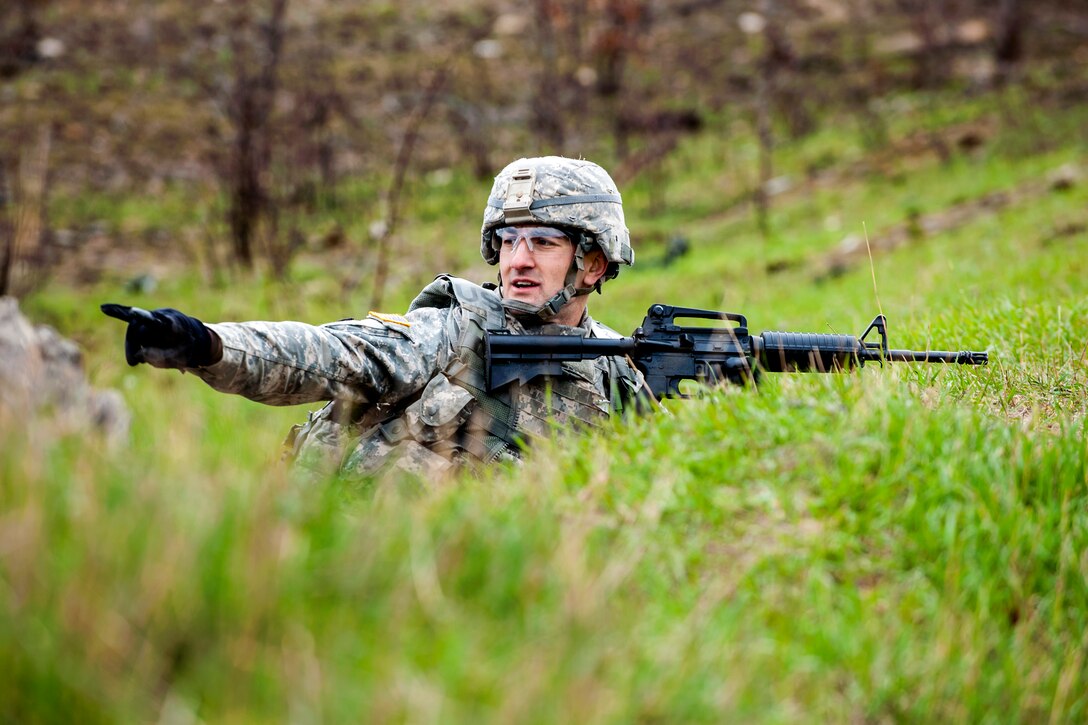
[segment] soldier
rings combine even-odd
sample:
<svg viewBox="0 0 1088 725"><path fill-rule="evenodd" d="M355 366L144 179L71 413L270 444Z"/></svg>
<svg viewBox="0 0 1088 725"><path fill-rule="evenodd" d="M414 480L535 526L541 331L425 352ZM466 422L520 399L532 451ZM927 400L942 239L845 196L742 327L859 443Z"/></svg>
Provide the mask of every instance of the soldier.
<svg viewBox="0 0 1088 725"><path fill-rule="evenodd" d="M126 361L192 372L214 388L274 406L330 401L289 434L287 445L296 468L316 475L367 475L391 466L428 475L465 463L517 459L525 443L558 425L594 425L610 414L648 404L640 374L622 357L565 364L564 375L486 391L482 345L486 331L619 337L587 315L587 295L634 261L620 195L607 171L592 162L558 157L522 159L507 166L496 178L483 215L481 254L490 265L498 265L499 284L479 285L443 274L421 291L404 316L371 312L366 318L314 326L297 322L202 323L175 310L161 309L130 320L125 343Z"/></svg>

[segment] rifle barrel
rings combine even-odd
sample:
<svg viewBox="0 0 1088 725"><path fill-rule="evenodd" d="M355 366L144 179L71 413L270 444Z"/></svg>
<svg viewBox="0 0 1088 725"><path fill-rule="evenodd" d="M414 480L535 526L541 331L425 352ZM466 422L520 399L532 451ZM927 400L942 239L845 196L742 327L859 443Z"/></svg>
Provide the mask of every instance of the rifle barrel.
<svg viewBox="0 0 1088 725"><path fill-rule="evenodd" d="M847 335L769 331L753 340L756 357L765 370L772 372L797 371L829 372L833 370L851 367L858 363L887 361L892 362L939 363L973 365L983 365L988 363L988 353L969 351L950 352L944 351L883 350L879 345L867 344L858 338Z"/></svg>
<svg viewBox="0 0 1088 725"><path fill-rule="evenodd" d="M900 350L888 350L884 359L894 362L915 362L961 364L972 365L983 365L988 363L988 352L964 351L953 352L947 351L922 351ZM879 353L869 359L880 360L879 351L873 351Z"/></svg>

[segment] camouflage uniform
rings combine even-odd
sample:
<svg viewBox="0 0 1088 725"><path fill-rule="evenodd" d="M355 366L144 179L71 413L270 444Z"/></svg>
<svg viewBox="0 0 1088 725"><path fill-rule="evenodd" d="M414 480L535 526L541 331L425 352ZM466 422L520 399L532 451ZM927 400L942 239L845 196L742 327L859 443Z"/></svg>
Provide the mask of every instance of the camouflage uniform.
<svg viewBox="0 0 1088 725"><path fill-rule="evenodd" d="M294 429L287 442L296 467L320 476L338 472L350 476L371 474L389 466L428 475L462 463L517 459L522 443L572 423L594 426L609 414L641 402L641 378L623 359L609 358L566 364L563 377L510 385L491 394L484 391L482 344L485 330L503 329L517 333L577 334L611 338L619 335L586 316L579 328L548 325L527 327L505 309L497 291L454 278L440 277L421 292L404 316L371 313L366 319L342 321L319 326L295 322L222 323L209 325L223 341L223 358L218 364L191 370L214 388L273 405L290 405L325 400L332 401Z"/></svg>
<svg viewBox="0 0 1088 725"><path fill-rule="evenodd" d="M295 430L288 441L297 467L323 474L365 475L390 465L426 474L466 462L516 458L525 442L558 426L597 424L610 413L649 403L640 375L621 357L565 364L561 376L521 384L515 382L489 393L484 378L483 345L486 331L619 337L585 315L577 328L551 323L572 299L600 289L600 280L588 287L577 287L586 252L599 248L608 264L602 279L610 279L634 260L619 193L607 172L593 162L557 157L518 159L499 172L485 208L481 233L481 255L491 265L499 263L498 228L513 225L547 225L559 228L570 238L575 250L563 288L541 307L503 298L499 291L450 277L440 277L420 293L405 316L370 314L366 319L336 322L318 327L293 322L208 325L224 344L222 361L193 371L216 389L270 404L287 405L323 400L332 401Z"/></svg>

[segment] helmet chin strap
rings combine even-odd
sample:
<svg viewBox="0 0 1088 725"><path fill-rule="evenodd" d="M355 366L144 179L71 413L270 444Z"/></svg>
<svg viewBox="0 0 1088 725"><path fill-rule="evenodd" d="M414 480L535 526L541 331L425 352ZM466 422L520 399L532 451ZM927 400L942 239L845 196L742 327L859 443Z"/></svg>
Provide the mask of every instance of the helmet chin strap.
<svg viewBox="0 0 1088 725"><path fill-rule="evenodd" d="M502 299L503 306L523 322L536 322L538 319L540 324L551 322L559 313L566 304L576 297L588 295L595 290L600 292L600 281L589 287L576 287L578 272L584 270L584 256L587 246L592 249L592 243L583 239L575 246L575 253L565 278L565 286L542 305L538 306L516 300Z"/></svg>

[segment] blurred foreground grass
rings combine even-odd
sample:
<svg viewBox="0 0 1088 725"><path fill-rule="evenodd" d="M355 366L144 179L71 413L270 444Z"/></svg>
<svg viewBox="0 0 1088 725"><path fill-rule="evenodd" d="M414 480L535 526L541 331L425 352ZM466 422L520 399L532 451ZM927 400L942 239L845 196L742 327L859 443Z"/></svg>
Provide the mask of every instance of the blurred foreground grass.
<svg viewBox="0 0 1088 725"><path fill-rule="evenodd" d="M0 717L12 722L495 721L1084 721L1088 716L1088 400L1085 188L1044 192L912 243L817 283L811 261L863 222L874 235L920 210L936 212L982 193L1036 182L1057 165L1086 162L1085 138L1070 134L1043 154L1010 155L1011 141L943 166L933 161L896 178L870 175L781 201L774 239L762 242L743 215L672 220L690 229L694 254L669 268L646 265L622 276L593 306L595 314L626 333L653 301L723 307L747 314L752 328L860 332L878 310L888 314L893 347L989 349L988 368L870 367L850 376L773 376L758 390L727 390L668 405L672 415L621 422L593 435L565 436L534 448L524 466L443 483L393 479L298 489L278 464L278 441L303 411L271 409L213 393L188 375L123 367L120 326L97 315L97 303L121 294L119 287L44 292L25 307L82 342L93 381L122 388L135 416L131 440L114 447L46 418L0 422ZM270 318L279 304L313 322L345 316L328 301L252 280L211 296L194 278L180 277L146 306L172 305L212 321L235 309ZM722 155L690 151L690 206L712 208L714 159ZM634 188L630 227L668 228L647 215ZM759 266L770 258L796 260L776 275ZM1076 109L1058 117L1059 127L1084 114Z"/></svg>
<svg viewBox="0 0 1088 725"><path fill-rule="evenodd" d="M105 451L77 436L54 437L37 427L4 437L22 453L3 457L3 616L0 620L0 666L6 673L1 700L13 720L266 720L475 720L538 721L782 719L1084 719L1088 617L1088 464L1083 417L1050 433L958 403L942 383L888 370L847 377L773 380L759 392L729 391L675 407L675 415L616 425L619 430L542 445L521 469L435 487L409 481L296 490L274 464L253 465L208 453L207 440L182 425L172 450Z"/></svg>

